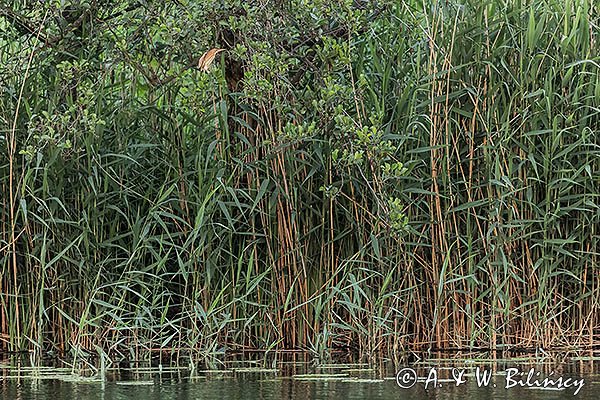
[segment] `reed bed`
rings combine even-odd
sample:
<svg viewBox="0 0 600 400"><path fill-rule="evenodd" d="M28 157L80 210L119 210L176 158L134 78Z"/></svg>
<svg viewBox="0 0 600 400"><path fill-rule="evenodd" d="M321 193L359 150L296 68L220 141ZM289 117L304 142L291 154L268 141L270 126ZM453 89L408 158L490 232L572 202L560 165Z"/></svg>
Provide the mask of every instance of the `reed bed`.
<svg viewBox="0 0 600 400"><path fill-rule="evenodd" d="M325 360L335 348L373 355L432 349L598 348L600 341L599 227L600 219L600 105L599 8L594 0L381 2L308 2L298 1L259 4L236 2L123 2L112 8L99 1L46 4L18 1L0 8L0 351L29 351L36 356L59 354L106 365L117 360L150 358L155 353L200 358L233 350L301 349ZM206 72L194 67L201 55L211 48L221 49Z"/></svg>

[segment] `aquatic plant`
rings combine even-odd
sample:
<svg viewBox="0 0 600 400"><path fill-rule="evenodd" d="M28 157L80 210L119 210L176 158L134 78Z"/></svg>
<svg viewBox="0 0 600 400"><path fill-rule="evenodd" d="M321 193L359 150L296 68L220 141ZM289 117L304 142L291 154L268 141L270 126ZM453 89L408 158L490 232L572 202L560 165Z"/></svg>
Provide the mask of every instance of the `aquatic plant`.
<svg viewBox="0 0 600 400"><path fill-rule="evenodd" d="M588 0L545 1L528 4L502 1L306 2L297 0L260 6L240 1L172 2L127 2L77 1L38 3L16 1L0 9L0 350L69 354L76 359L117 360L186 356L197 359L235 349L304 349L324 358L335 348L370 354L396 354L407 349L589 346L598 345L600 289L598 268L600 60L598 54L598 4ZM211 53L211 64L200 59L209 49L227 51Z"/></svg>

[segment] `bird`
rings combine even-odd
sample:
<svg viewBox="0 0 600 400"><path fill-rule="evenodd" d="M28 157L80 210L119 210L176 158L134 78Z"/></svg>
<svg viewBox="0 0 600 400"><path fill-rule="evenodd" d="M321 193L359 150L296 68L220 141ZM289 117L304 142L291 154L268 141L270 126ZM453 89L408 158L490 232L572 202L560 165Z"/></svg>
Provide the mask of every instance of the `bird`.
<svg viewBox="0 0 600 400"><path fill-rule="evenodd" d="M208 72L210 67L212 64L215 58L220 52L226 50L224 49L216 48L212 48L206 52L202 55L198 62L198 68L205 72Z"/></svg>

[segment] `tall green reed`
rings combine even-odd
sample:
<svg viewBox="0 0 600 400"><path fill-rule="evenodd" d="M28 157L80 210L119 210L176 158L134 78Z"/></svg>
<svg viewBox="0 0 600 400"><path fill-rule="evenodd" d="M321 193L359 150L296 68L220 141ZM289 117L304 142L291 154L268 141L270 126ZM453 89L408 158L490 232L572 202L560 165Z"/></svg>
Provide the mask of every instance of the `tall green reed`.
<svg viewBox="0 0 600 400"><path fill-rule="evenodd" d="M3 144L0 180L2 207L0 323L3 349L69 353L76 358L149 359L157 352L203 358L232 349L306 349L323 358L336 348L368 354L397 353L407 349L591 346L597 343L599 290L597 261L598 189L598 100L597 5L584 0L523 5L510 2L383 2L378 9L360 8L347 1L334 14L325 3L276 5L271 8L244 7L232 1L227 9L191 6L183 12L175 5L151 5L111 15L113 27L97 38L90 22L79 35L60 39L70 52L62 52L20 32L3 12L1 51L3 89L0 104ZM187 67L209 47L228 47L208 74ZM15 5L13 12L37 18L34 10ZM215 29L196 21L223 20L233 19ZM44 36L54 33L53 19L41 25ZM33 54L31 71L25 75L25 54ZM24 89L21 105L16 106L20 84ZM16 130L9 129L19 107ZM66 11L49 9L59 19Z"/></svg>

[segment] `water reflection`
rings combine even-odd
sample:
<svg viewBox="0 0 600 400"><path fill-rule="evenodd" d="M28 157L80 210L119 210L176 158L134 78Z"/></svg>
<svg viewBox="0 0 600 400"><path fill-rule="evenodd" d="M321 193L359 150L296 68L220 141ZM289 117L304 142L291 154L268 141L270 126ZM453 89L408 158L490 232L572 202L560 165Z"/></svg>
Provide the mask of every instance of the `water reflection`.
<svg viewBox="0 0 600 400"><path fill-rule="evenodd" d="M22 400L47 399L57 400L70 399L94 400L135 398L176 400L193 399L248 399L253 400L298 399L315 400L392 399L439 400L462 399L489 400L495 399L514 400L567 399L597 400L600 396L600 363L592 361L580 361L558 364L554 362L533 365L522 360L504 361L494 363L466 361L450 363L446 359L410 365L422 379L409 389L402 389L396 384L395 373L398 367L369 368L365 365L342 365L314 366L302 361L276 362L253 371L256 364L230 363L224 371L197 371L192 375L185 369L164 370L160 373L155 370L121 374L110 370L106 380L69 381L67 372L63 370L51 370L17 369L0 366L0 398ZM585 380L585 385L577 396L573 395L575 389L555 390L545 390L516 387L509 389L504 388L506 377L503 372L506 368L512 367L527 372L532 366L544 376L552 370L557 375ZM486 387L477 387L473 371L477 365L492 372L491 384ZM441 387L425 389L424 380L432 368L436 368L438 382ZM465 370L466 383L457 387L452 381L452 367ZM319 374L313 379L305 379L298 374Z"/></svg>

